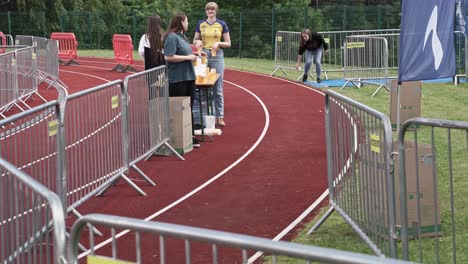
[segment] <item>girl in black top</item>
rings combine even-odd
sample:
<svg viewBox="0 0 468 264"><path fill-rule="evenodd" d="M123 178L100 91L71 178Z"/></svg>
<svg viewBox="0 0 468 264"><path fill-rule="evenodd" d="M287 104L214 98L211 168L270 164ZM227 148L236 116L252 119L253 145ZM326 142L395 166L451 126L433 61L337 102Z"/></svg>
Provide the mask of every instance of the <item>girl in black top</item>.
<svg viewBox="0 0 468 264"><path fill-rule="evenodd" d="M147 70L165 64L165 61L163 51L163 41L164 31L162 28L162 23L161 18L157 15L153 15L148 18L146 32L142 36L140 40L139 45L138 52L140 56L144 57L145 66L145 70Z"/></svg>
<svg viewBox="0 0 468 264"><path fill-rule="evenodd" d="M325 41L323 37L319 34L315 32L311 32L310 29L304 29L301 33L301 41L298 53L297 61L296 65L296 69L300 70L301 63L304 52L306 57L306 61L304 69L304 74L302 79L304 82L308 80L307 79L312 61L316 64L317 83L321 83L320 75L321 77L321 63L322 55L323 51L328 52L328 45Z"/></svg>

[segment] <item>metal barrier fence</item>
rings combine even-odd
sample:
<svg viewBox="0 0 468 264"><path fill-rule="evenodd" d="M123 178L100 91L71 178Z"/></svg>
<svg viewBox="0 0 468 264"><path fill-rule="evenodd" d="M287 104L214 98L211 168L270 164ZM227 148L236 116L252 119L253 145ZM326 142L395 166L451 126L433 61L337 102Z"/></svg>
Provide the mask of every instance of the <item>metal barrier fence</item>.
<svg viewBox="0 0 468 264"><path fill-rule="evenodd" d="M239 261L243 263L251 263L248 259L249 252L263 251L270 256L272 263L283 263L285 259L279 257L286 257L317 263L396 263L409 263L404 261L348 252L325 248L303 245L289 242L275 241L263 238L187 226L130 218L106 215L93 214L84 216L76 221L72 228L68 249L69 263L78 263L78 244L82 238L82 232L87 225L106 227L111 230L112 247L107 256L114 260L123 259L137 263L147 262L148 258L142 259L150 253L152 262L167 263L191 263L196 259L200 260L200 255L209 257L205 260L214 263L223 263L224 254L228 249L234 251L239 257ZM117 240L122 234L117 231L122 231L126 234L130 232L136 236L128 239L135 241L135 247L130 250L127 245L119 247ZM94 240L90 238L91 255L88 260L104 259L93 251ZM176 248L180 254L168 256L165 251L169 248ZM207 245L201 250L196 250L201 245ZM89 238L94 237L91 228ZM154 258L159 255L159 260ZM142 249L143 245L147 246Z"/></svg>
<svg viewBox="0 0 468 264"><path fill-rule="evenodd" d="M468 155L468 123L464 122L421 118L414 118L404 122L398 134L398 161L401 166L395 168L395 181L399 181L400 195L402 258L426 263L462 263L466 262L466 249L467 226L466 217L466 192L467 188L466 177L466 162Z"/></svg>
<svg viewBox="0 0 468 264"><path fill-rule="evenodd" d="M324 216L309 230L308 235L316 230L330 215L334 211L340 214L372 250L376 255L396 257L395 219L394 189L391 168L393 163L390 155L392 147L392 133L390 119L383 114L364 105L332 91L326 91L326 133L328 184L330 208Z"/></svg>
<svg viewBox="0 0 468 264"><path fill-rule="evenodd" d="M389 49L389 43L399 43L399 34L387 34L385 35L351 36L346 37L344 53L344 78L347 82L340 88L342 89L350 83L359 88L364 83L379 86L371 96L375 96L383 87L389 92L388 86L391 78L397 78L397 71L390 72L390 69L398 69L396 56L399 56L393 52L398 52L398 48L394 48Z"/></svg>
<svg viewBox="0 0 468 264"><path fill-rule="evenodd" d="M346 84L342 86L342 89L350 83L357 87L366 83L380 86L373 94L374 97L383 87L388 90L389 78L397 78L398 72L399 29L390 29L386 30L331 31L325 32L320 32L329 45L329 52L323 55L322 69L327 79L330 72L344 72L344 77ZM283 31L277 31L275 39L275 70L270 74L273 75L280 70L287 75L287 71L291 70L296 71L295 66L297 59L297 54L300 43L301 36L301 32ZM460 77L468 77L468 42L465 32L455 31L456 75L453 82L457 85ZM386 38L386 44L377 41L375 37ZM313 73L313 66L311 70Z"/></svg>
<svg viewBox="0 0 468 264"><path fill-rule="evenodd" d="M382 88L389 90L387 86L390 84L390 79L396 79L398 74L399 33L387 34L361 35L357 36L347 36L344 51L345 56L344 65L344 78L346 81L341 89L345 88L351 82L355 87L359 87L364 84L370 84L379 86L371 96L375 96ZM457 85L460 77L467 77L468 59L467 61L468 47L467 37L465 33L458 31L454 31L455 44L456 66L456 75L454 76L454 84ZM376 40L377 36L381 40ZM386 38L384 43L382 38Z"/></svg>
<svg viewBox="0 0 468 264"><path fill-rule="evenodd" d="M123 119L122 112L124 108L121 89L122 81L118 80L97 86L68 96L66 104L65 117L66 131L65 135L66 145L66 170L67 202L63 204L71 211L88 199L97 194L108 184L122 175L128 170L123 157L125 151L124 147L123 126L127 121Z"/></svg>
<svg viewBox="0 0 468 264"><path fill-rule="evenodd" d="M61 143L60 136L63 135L62 130L63 127L61 107L59 101L51 101L40 106L25 111L0 121L0 127L2 127L0 135L0 154L1 158L6 160L29 175L34 175L35 179L61 197L65 194L61 181L62 177L58 173L63 169L63 164L59 157L64 156L64 147Z"/></svg>
<svg viewBox="0 0 468 264"><path fill-rule="evenodd" d="M0 158L0 263L66 263L65 256L66 241L65 236L65 216L59 197L54 193L26 174L7 161Z"/></svg>
<svg viewBox="0 0 468 264"><path fill-rule="evenodd" d="M47 76L53 77L59 79L59 72L58 43L56 40L52 40L45 38L33 36L17 35L15 39L15 44L22 46L34 46L37 60L37 69L39 74L42 73L41 77L38 82L39 84L43 78Z"/></svg>
<svg viewBox="0 0 468 264"><path fill-rule="evenodd" d="M37 92L36 75L37 68L36 63L37 63L34 48L35 47L12 46L12 51L10 51L0 55L0 76L2 76L0 83L0 113L1 115L12 107L15 106L23 111L23 107L29 108L25 101L33 94Z"/></svg>
<svg viewBox="0 0 468 264"><path fill-rule="evenodd" d="M128 76L124 80L124 98L130 99L127 103L127 109L128 121L126 124L126 128L128 143L128 166L135 169L144 179L152 185L156 184L140 170L135 164L143 159L148 160L157 150L163 146L167 147L173 153L182 160L185 160L177 151L172 148L168 142L170 140L169 97L169 92L166 67L161 66L150 70Z"/></svg>
<svg viewBox="0 0 468 264"><path fill-rule="evenodd" d="M86 200L97 194L101 194L117 180L122 178L141 194L146 194L124 174L131 166L147 181L152 185L156 184L137 167L136 163L152 155L159 147L166 146L180 158L184 159L168 144L169 137L169 98L166 67L162 67L128 76L124 85L122 81L116 81L67 96L66 90L59 86L57 88L61 96L58 101L53 101L1 120L0 155L31 175L38 176L38 180L59 195L67 211L80 215L75 209Z"/></svg>
<svg viewBox="0 0 468 264"><path fill-rule="evenodd" d="M363 30L341 31L328 31L318 32L322 35L329 46L329 52L323 55L322 70L328 79L328 72L342 72L344 69L344 46L346 41L346 37L354 35L394 34L399 33L399 29L385 29L383 30ZM296 61L301 38L301 32L283 31L277 31L275 38L275 69L271 75L274 75L279 69L285 74L290 70L296 71L295 66ZM314 71L313 66L310 70ZM303 58L303 62L305 62L305 58Z"/></svg>

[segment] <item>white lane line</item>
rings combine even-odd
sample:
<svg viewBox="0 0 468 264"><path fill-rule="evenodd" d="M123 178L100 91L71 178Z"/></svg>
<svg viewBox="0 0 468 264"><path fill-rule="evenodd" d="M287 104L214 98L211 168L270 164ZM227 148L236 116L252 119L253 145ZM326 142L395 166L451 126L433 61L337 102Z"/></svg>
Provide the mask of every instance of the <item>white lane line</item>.
<svg viewBox="0 0 468 264"><path fill-rule="evenodd" d="M242 89L253 96L259 103L262 107L264 111L266 120L263 130L256 142L250 147L248 151L243 154L240 158L220 172L212 178L201 185L195 189L185 195L172 203L148 217L143 220L145 221L149 221L153 219L172 208L186 200L200 191L221 177L234 167L241 162L255 150L264 138L269 127L270 119L269 114L267 108L260 98L250 91L244 87L225 80L223 81L239 88ZM112 238L110 238L93 247L95 251L96 250L112 242ZM117 239L130 232L130 230L124 230L116 235L115 238ZM92 251L89 250L82 253L78 256L79 259L84 257Z"/></svg>
<svg viewBox="0 0 468 264"><path fill-rule="evenodd" d="M101 80L108 82L110 82L112 81L104 78L102 78L100 77L95 75L84 73L73 71L64 70L60 70L60 72L66 72L68 73L82 75L87 76ZM93 87L88 87L91 88ZM75 67L74 65L73 67ZM86 89L88 89L87 87Z"/></svg>
<svg viewBox="0 0 468 264"><path fill-rule="evenodd" d="M295 81L293 81L286 79L280 78L275 76L271 76L266 74L251 72L242 70L228 69L228 70L232 71L236 71L249 74L263 76L263 77L267 77L281 81L297 85L298 86L308 89L314 92L318 93L322 95L325 95L325 93L319 90L308 85L303 84Z"/></svg>
<svg viewBox="0 0 468 264"><path fill-rule="evenodd" d="M271 241L278 241L282 239L286 235L299 224L313 211L328 197L329 192L327 187L325 191L321 194L319 198L315 201L302 213L292 222L276 236ZM244 71L239 71L242 72L267 77L286 82L294 84L320 94L325 95L322 91L315 89L310 86L289 80L267 75L266 74L256 73ZM264 252L258 251L248 259L248 263L252 263L262 256Z"/></svg>
<svg viewBox="0 0 468 264"><path fill-rule="evenodd" d="M311 212L315 210L317 206L319 206L326 197L328 197L329 192L328 189L324 192L323 192L321 196L315 201L300 215L284 229L276 236L271 240L274 241L278 241L284 237L287 234L294 228L303 221L303 219L307 217ZM262 256L264 252L258 251L248 259L248 263L252 263Z"/></svg>
<svg viewBox="0 0 468 264"><path fill-rule="evenodd" d="M149 221L153 219L184 201L192 196L222 176L248 156L258 145L263 140L269 125L269 114L263 102L253 93L241 86L225 80L225 82L235 86L251 94L261 104L266 116L266 123L263 131L261 135L254 145L242 156L235 162L218 174L191 192L180 198L171 204L150 216L144 219L144 221ZM317 206L321 204L326 197L328 197L328 189L326 189L319 198L315 201L300 215L276 236L271 240L278 241L304 220ZM305 85L292 81L272 76L257 73L247 72L246 73L267 77L294 84L320 94L323 95L325 94L321 91L313 88L307 85ZM112 242L110 238L93 247L96 250ZM260 252L256 252L248 261L251 263L260 257L264 253ZM128 233L130 230L125 230L116 235L117 239ZM78 258L82 258L89 254L91 250L89 250L79 255Z"/></svg>

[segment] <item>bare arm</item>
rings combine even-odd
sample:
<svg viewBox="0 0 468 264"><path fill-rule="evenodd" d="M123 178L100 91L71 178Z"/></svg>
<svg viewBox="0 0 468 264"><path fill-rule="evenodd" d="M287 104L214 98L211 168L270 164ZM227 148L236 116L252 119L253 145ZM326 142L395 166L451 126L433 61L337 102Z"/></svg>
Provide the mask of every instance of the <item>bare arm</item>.
<svg viewBox="0 0 468 264"><path fill-rule="evenodd" d="M300 69L302 59L302 55L298 55L297 57L297 61L295 67L296 69Z"/></svg>
<svg viewBox="0 0 468 264"><path fill-rule="evenodd" d="M171 62L179 62L186 61L188 60L193 62L196 61L197 57L196 55L192 54L188 55L186 55L184 56L180 55L164 56L166 61Z"/></svg>
<svg viewBox="0 0 468 264"><path fill-rule="evenodd" d="M199 32L195 32L194 38L193 40L193 44L197 46L197 48L201 48L203 44L200 37L201 34Z"/></svg>
<svg viewBox="0 0 468 264"><path fill-rule="evenodd" d="M214 46L213 44L213 49L217 50L221 48L230 48L231 46L231 41L229 32L227 32L223 34L223 42L215 42Z"/></svg>

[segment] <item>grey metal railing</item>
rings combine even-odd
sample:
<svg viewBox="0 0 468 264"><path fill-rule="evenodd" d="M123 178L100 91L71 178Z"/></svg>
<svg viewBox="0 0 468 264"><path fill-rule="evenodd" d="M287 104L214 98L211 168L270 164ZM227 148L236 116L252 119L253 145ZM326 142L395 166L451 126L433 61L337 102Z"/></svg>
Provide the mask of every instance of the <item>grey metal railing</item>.
<svg viewBox="0 0 468 264"><path fill-rule="evenodd" d="M399 181L399 203L401 207L401 228L402 258L427 263L463 263L467 260L459 257L464 250L468 234L466 220L464 212L466 207L466 183L467 172L466 167L468 155L468 122L421 118L412 118L403 123L398 133L398 159L400 166L394 168L400 177L395 177L395 181Z"/></svg>
<svg viewBox="0 0 468 264"><path fill-rule="evenodd" d="M270 258L272 263L282 263L287 261L279 257L289 257L309 263L356 263L396 263L408 263L403 261L319 247L303 245L289 242L275 241L264 238L193 227L117 216L93 214L84 216L76 221L72 228L70 240L68 247L69 263L78 263L78 244L82 237L82 233L88 224L110 229L111 238L109 250L99 252L114 260L120 259L137 263L155 262L162 263L191 263L196 260L205 263L220 263L236 261L240 263L249 263L248 258L249 252L263 251ZM128 248L128 243L119 247L118 238L124 236L126 241L133 240L136 247ZM90 239L90 257L101 258L94 249L94 239ZM237 257L226 259L223 254L228 250L232 250ZM169 250L177 250L177 255L168 253ZM153 246L144 248L141 246L149 244ZM89 237L94 237L91 229ZM151 259L148 259L148 251L150 252ZM201 243L207 246L200 247Z"/></svg>
<svg viewBox="0 0 468 264"><path fill-rule="evenodd" d="M328 184L330 209L308 232L309 235L318 228L330 215L334 211L340 214L343 218L355 231L371 249L376 255L383 256L396 257L395 216L394 191L393 181L391 170L393 163L391 158L392 142L392 131L389 118L383 114L371 108L332 91L327 91L325 99L326 103L326 133Z"/></svg>
<svg viewBox="0 0 468 264"><path fill-rule="evenodd" d="M65 218L63 208L59 197L53 192L20 170L14 165L0 158L0 263L66 263Z"/></svg>

